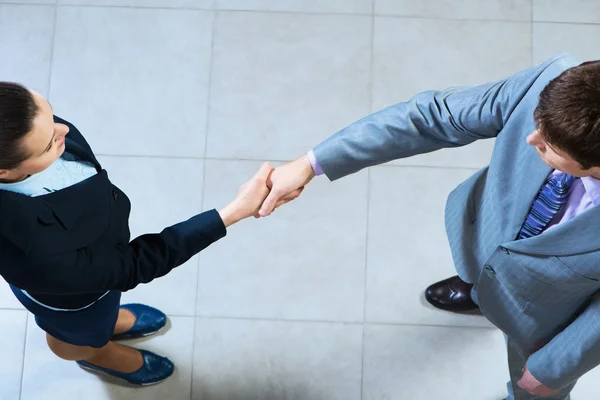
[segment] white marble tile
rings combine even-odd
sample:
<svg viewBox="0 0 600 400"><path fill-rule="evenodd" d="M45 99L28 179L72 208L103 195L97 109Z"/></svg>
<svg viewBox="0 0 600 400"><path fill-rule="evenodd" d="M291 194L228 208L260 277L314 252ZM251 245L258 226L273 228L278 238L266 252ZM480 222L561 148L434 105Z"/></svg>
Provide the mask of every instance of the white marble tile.
<svg viewBox="0 0 600 400"><path fill-rule="evenodd" d="M160 384L143 388L127 385L108 377L85 371L74 362L64 361L58 358L48 349L44 332L31 321L28 328L23 387L22 400L78 400L84 398L88 400L164 400L190 400L194 320L190 317L171 317L170 322L170 329L162 333L144 340L125 342L130 346L148 350L167 357L176 364L175 374L166 381Z"/></svg>
<svg viewBox="0 0 600 400"><path fill-rule="evenodd" d="M216 0L218 9L235 10L279 11L288 12L325 13L371 14L373 7L373 0L329 0L325 1L319 0Z"/></svg>
<svg viewBox="0 0 600 400"><path fill-rule="evenodd" d="M393 326L367 326L365 334L363 400L410 400L504 399L508 394L505 385L509 378L504 339L501 332L493 329Z"/></svg>
<svg viewBox="0 0 600 400"><path fill-rule="evenodd" d="M209 12L188 10L77 7L59 7L52 77L51 99L56 113L74 122L87 137L97 152L104 154L203 157L205 145L206 111L213 14Z"/></svg>
<svg viewBox="0 0 600 400"><path fill-rule="evenodd" d="M586 23L600 23L600 3L596 0L533 0L533 21L563 22Z"/></svg>
<svg viewBox="0 0 600 400"><path fill-rule="evenodd" d="M134 7L147 7L170 8L210 9L213 8L215 0L58 0L58 4L73 5L84 5L88 6L92 5L99 6L111 6Z"/></svg>
<svg viewBox="0 0 600 400"><path fill-rule="evenodd" d="M135 0L56 0L59 5L74 5L97 6L111 6L132 7Z"/></svg>
<svg viewBox="0 0 600 400"><path fill-rule="evenodd" d="M52 48L52 40L55 12L52 6L9 4L0 4L0 54L2 54L0 65L0 81L12 81L20 83L47 97L48 89Z"/></svg>
<svg viewBox="0 0 600 400"><path fill-rule="evenodd" d="M27 320L27 312L14 310L0 310L0 350L0 354L2 354L2 362L0 365L0 375L2 379L0 386L0 400L10 400L19 399L21 388L21 382L24 350Z"/></svg>
<svg viewBox="0 0 600 400"><path fill-rule="evenodd" d="M45 5L55 4L56 0L0 0L0 3L21 4L31 4L38 5L36 4Z"/></svg>
<svg viewBox="0 0 600 400"><path fill-rule="evenodd" d="M481 315L461 315L438 310L429 305L424 298L424 291L431 284L456 274L444 228L444 210L447 194L457 185L472 174L472 170L454 169L398 167L378 167L371 170L370 185L367 278L367 294L366 317L368 321L434 325L471 326L493 326Z"/></svg>
<svg viewBox="0 0 600 400"><path fill-rule="evenodd" d="M317 323L206 319L197 319L192 400L306 400L310 399L337 400L360 400L361 375L362 326L356 325Z"/></svg>
<svg viewBox="0 0 600 400"><path fill-rule="evenodd" d="M596 367L583 376L578 382L574 389L572 393L572 400L597 400L599 392L598 386L598 382L600 378L600 368Z"/></svg>
<svg viewBox="0 0 600 400"><path fill-rule="evenodd" d="M442 89L453 86L481 84L509 76L531 66L530 23L486 21L464 21L412 18L376 17L375 22L373 88L373 110L377 110L385 106L408 100L420 91L434 89ZM500 36L504 40L496 40Z"/></svg>
<svg viewBox="0 0 600 400"><path fill-rule="evenodd" d="M130 223L133 238L148 233L158 233L167 227L188 219L202 211L202 200L203 160L103 156L98 159L108 172L111 180L128 195L132 203ZM178 315L195 315L198 268L198 258L194 257L190 261L175 269L167 275L157 279L148 284L143 284L123 295L122 302L138 302L151 305L160 309L167 314Z"/></svg>
<svg viewBox="0 0 600 400"><path fill-rule="evenodd" d="M367 177L366 171L333 183L321 176L308 185L301 197L279 209L268 218L257 220L252 218L230 228L227 236L200 255L198 307L199 316L215 316L322 320L333 321L362 321L363 312L366 220L367 206ZM204 200L205 208L222 207L233 199L238 187L257 172L261 163L249 161L223 161L209 160L207 164Z"/></svg>
<svg viewBox="0 0 600 400"><path fill-rule="evenodd" d="M21 304L15 297L6 281L0 277L0 309L25 309Z"/></svg>
<svg viewBox="0 0 600 400"><path fill-rule="evenodd" d="M373 113L387 106L408 100L421 91L442 89L453 86L476 85L506 77L531 66L530 24L492 21L467 21L377 17L375 21L373 76ZM444 149L437 152L394 161L394 165L442 166L478 168L488 164L493 147L493 141L480 141L458 149ZM496 37L504 37L499 42ZM447 40L438 40L442 36Z"/></svg>
<svg viewBox="0 0 600 400"><path fill-rule="evenodd" d="M600 59L600 48L598 45L598 39L600 36L600 25L569 24L557 23L534 23L533 30L533 57L535 63L541 63L547 59L562 53L571 53L582 61L595 60Z"/></svg>
<svg viewBox="0 0 600 400"><path fill-rule="evenodd" d="M215 0L134 0L134 6L153 7L178 8L205 9L212 9L214 6Z"/></svg>
<svg viewBox="0 0 600 400"><path fill-rule="evenodd" d="M375 13L379 15L415 16L419 17L465 19L504 20L530 21L531 17L531 0L489 0L485 1L473 0L423 0L419 1L401 0L375 0Z"/></svg>
<svg viewBox="0 0 600 400"><path fill-rule="evenodd" d="M207 157L216 158L291 160L299 156L333 133L369 112L369 79L371 36L371 18L362 16L310 15L234 12L219 14L216 21L212 76Z"/></svg>

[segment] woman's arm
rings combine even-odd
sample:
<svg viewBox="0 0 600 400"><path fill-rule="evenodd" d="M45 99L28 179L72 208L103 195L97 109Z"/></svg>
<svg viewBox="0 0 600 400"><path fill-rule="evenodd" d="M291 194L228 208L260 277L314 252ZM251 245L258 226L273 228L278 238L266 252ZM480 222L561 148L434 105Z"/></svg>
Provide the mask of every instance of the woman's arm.
<svg viewBox="0 0 600 400"><path fill-rule="evenodd" d="M252 179L242 186L235 200L219 211L211 210L195 216L188 220L166 228L160 233L143 235L126 244L111 245L104 242L95 243L78 250L36 259L10 257L19 263L19 273L7 280L14 285L22 289L41 294L60 294L64 295L100 292L113 289L127 291L142 283L146 283L165 275L213 243L226 235L226 227L246 218L257 214L259 208L269 191L266 185L266 180L272 168L267 162Z"/></svg>

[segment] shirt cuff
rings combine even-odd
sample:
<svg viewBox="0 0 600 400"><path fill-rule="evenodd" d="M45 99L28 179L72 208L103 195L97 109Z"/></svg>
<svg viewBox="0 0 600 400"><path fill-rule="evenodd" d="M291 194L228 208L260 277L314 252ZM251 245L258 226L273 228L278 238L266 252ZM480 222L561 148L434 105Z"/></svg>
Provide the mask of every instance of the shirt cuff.
<svg viewBox="0 0 600 400"><path fill-rule="evenodd" d="M307 154L307 156L315 174L315 175L320 176L318 175L323 175L324 173L321 167L316 158L313 150L311 148Z"/></svg>

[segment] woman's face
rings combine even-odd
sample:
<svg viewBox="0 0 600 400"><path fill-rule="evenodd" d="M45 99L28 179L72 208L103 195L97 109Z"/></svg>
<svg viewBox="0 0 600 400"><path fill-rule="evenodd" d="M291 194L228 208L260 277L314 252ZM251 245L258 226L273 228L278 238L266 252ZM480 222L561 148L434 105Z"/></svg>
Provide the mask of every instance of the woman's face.
<svg viewBox="0 0 600 400"><path fill-rule="evenodd" d="M63 154L65 149L65 138L69 131L68 125L53 122L53 111L49 102L36 92L32 92L38 107L38 113L34 120L32 129L22 140L23 150L29 157L16 168L11 170L0 170L0 179L7 181L19 181L45 170Z"/></svg>

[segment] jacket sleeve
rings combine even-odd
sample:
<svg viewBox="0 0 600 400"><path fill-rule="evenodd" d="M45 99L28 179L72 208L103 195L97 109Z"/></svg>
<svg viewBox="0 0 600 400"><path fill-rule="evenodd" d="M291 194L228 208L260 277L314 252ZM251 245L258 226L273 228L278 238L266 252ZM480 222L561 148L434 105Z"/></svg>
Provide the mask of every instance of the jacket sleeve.
<svg viewBox="0 0 600 400"><path fill-rule="evenodd" d="M578 379L587 372L600 364L600 292L593 297L592 301L578 317L551 341L528 358L527 366L532 375L543 384L553 389L559 390Z"/></svg>
<svg viewBox="0 0 600 400"><path fill-rule="evenodd" d="M577 64L572 57L567 55L552 59L537 67L528 69L502 80L475 87L450 88L442 91L426 91L418 94L409 101L393 105L360 120L335 134L313 149L316 160L330 180L334 180L358 171L363 168L444 148L463 146L480 139L492 138L498 135L513 112L538 78L550 65L557 61L562 61L561 66L571 66Z"/></svg>
<svg viewBox="0 0 600 400"><path fill-rule="evenodd" d="M65 295L91 293L112 290L128 291L141 283L147 283L158 277L164 276L174 268L184 263L199 252L226 235L226 229L219 214L215 209L198 215L188 220L164 229L161 233L143 235L126 244L111 245L99 242L78 250L31 260L23 255L21 260L13 258L18 264L19 273L8 281L21 289L42 294L58 294Z"/></svg>

